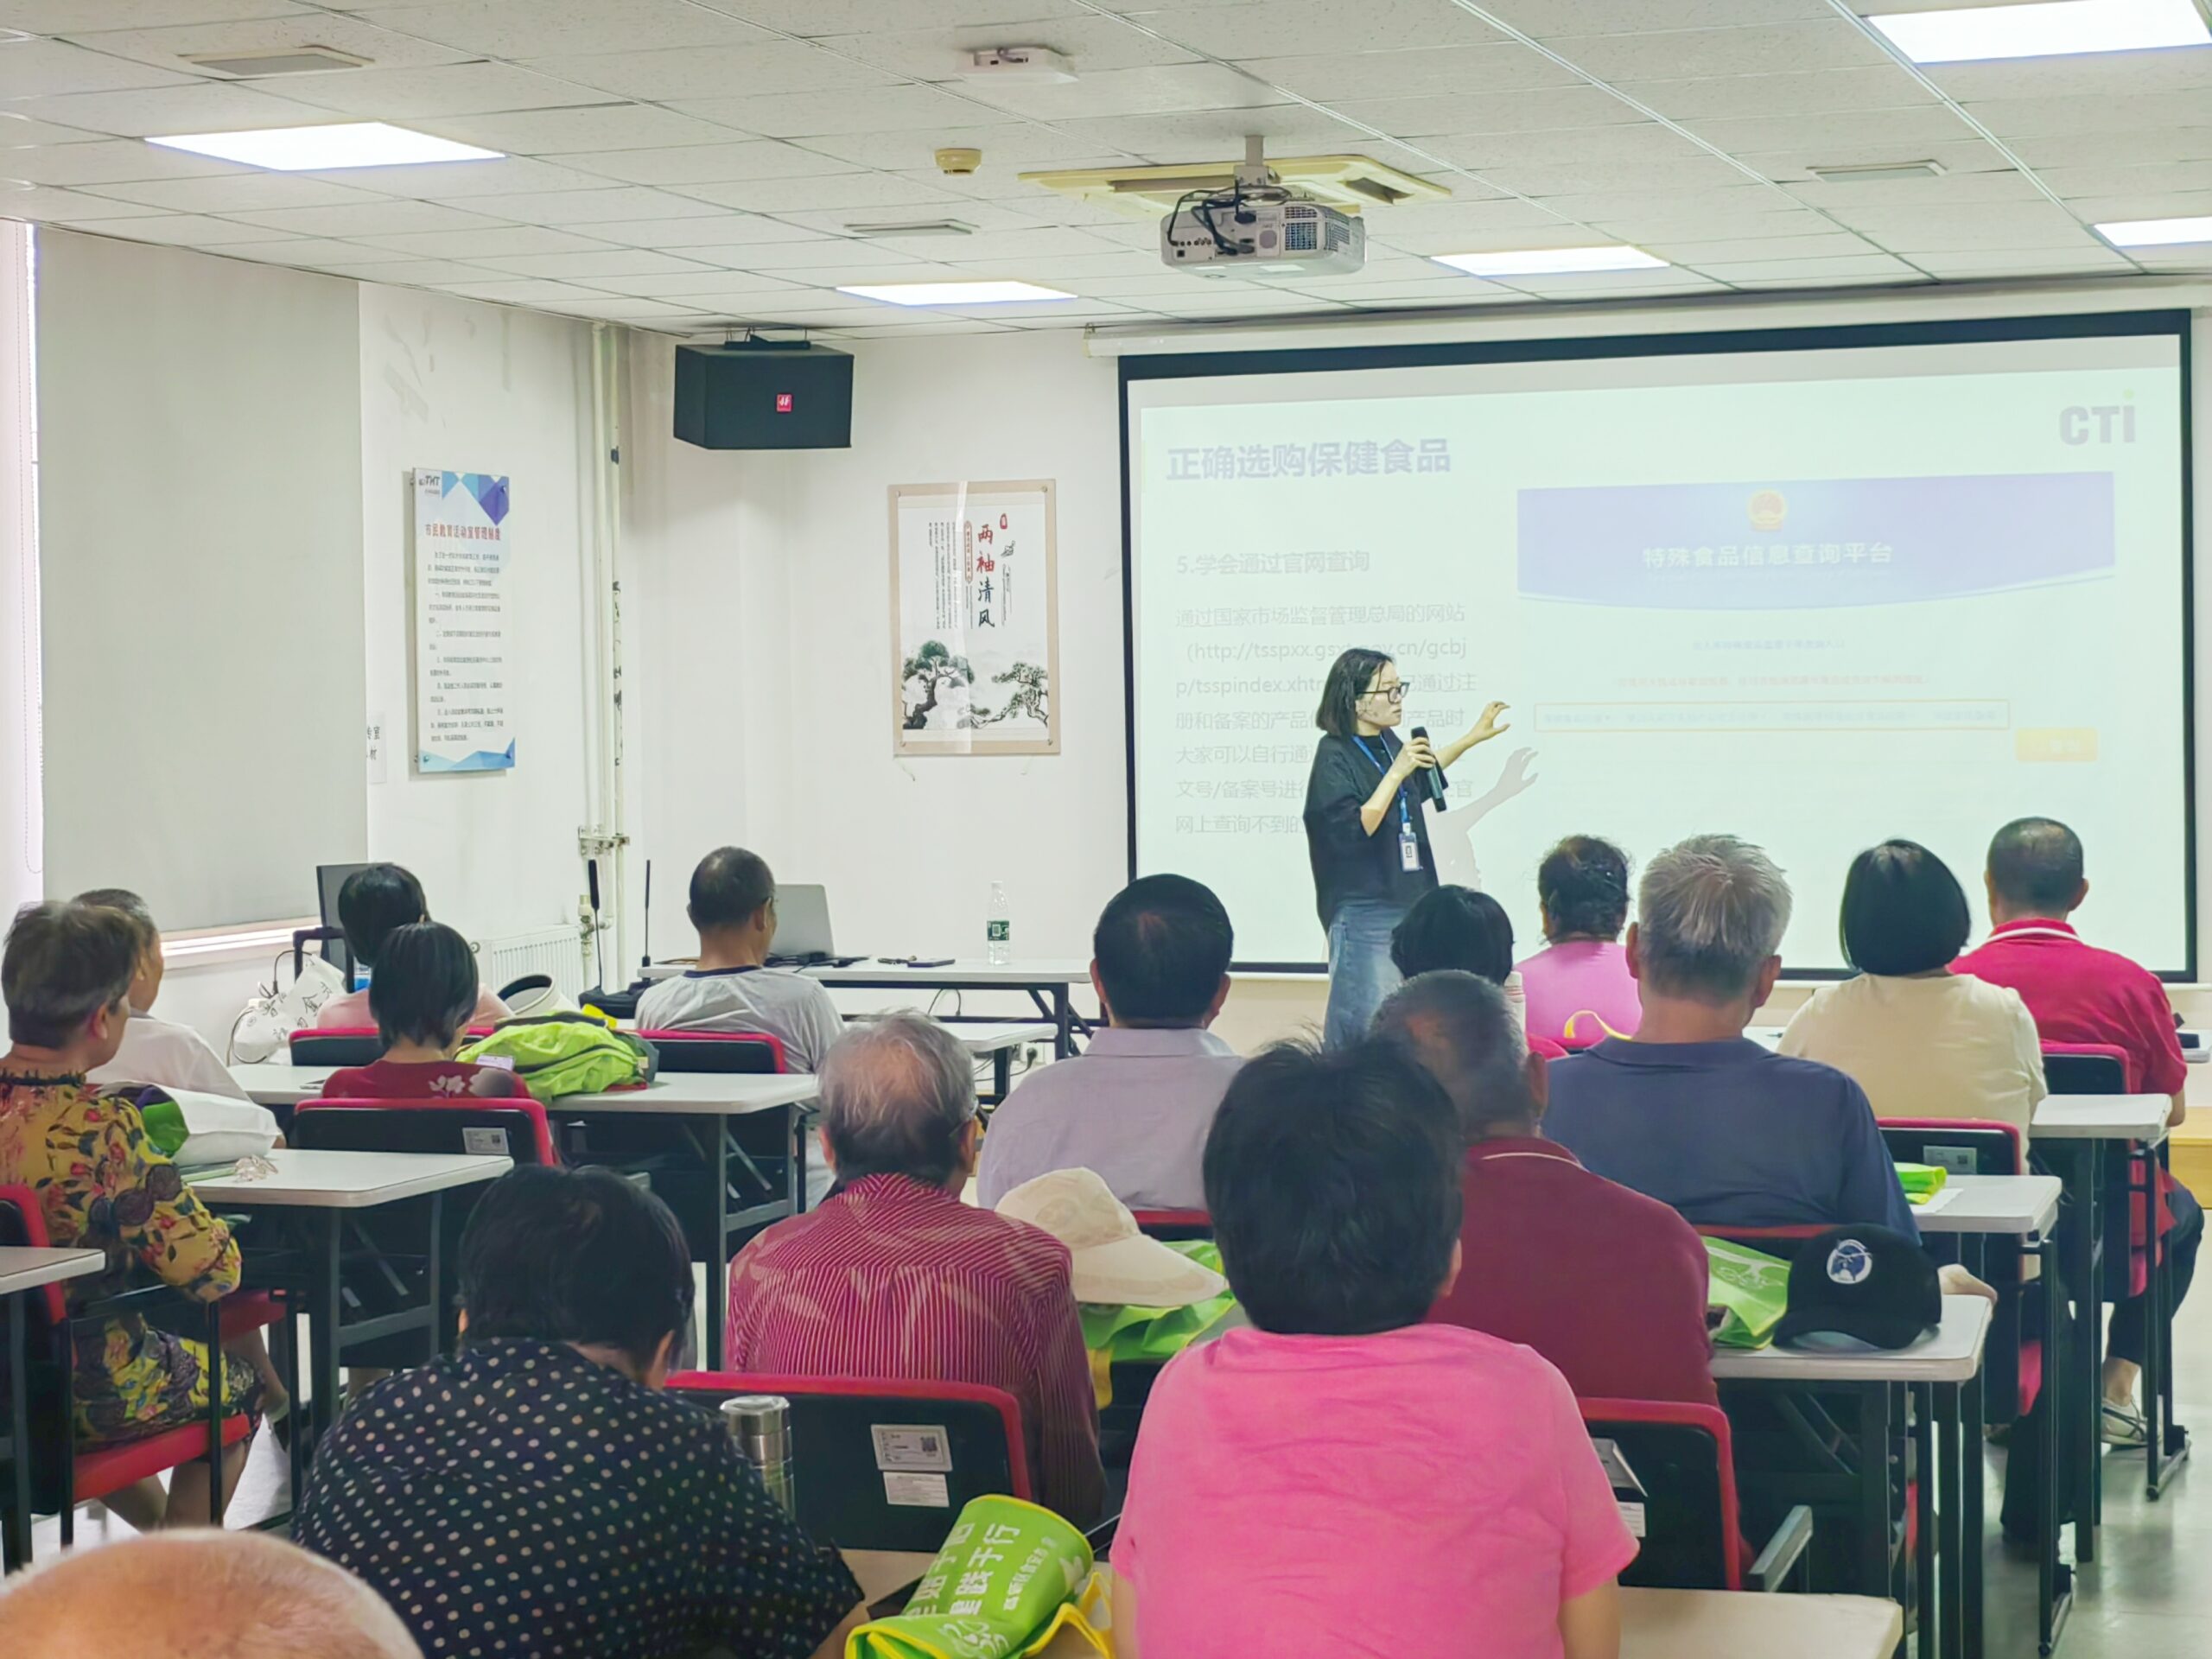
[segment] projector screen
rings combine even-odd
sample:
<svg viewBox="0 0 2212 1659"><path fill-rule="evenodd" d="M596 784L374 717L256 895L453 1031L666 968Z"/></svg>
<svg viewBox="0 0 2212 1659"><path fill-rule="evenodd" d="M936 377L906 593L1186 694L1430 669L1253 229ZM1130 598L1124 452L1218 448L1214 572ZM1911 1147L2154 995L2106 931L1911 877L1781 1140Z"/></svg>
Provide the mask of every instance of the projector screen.
<svg viewBox="0 0 2212 1659"><path fill-rule="evenodd" d="M2195 975L2188 696L2185 313L1877 327L1123 360L1132 868L1184 873L1213 886L1231 912L1243 967L1317 967L1325 957L1301 818L1321 678L1339 651L1359 645L1391 652L1411 686L1404 720L1443 743L1503 699L1511 729L1451 768L1452 818L1431 829L1442 879L1477 881L1506 906L1521 956L1542 946L1534 878L1545 851L1568 833L1605 835L1637 862L1689 834L1724 830L1763 843L1789 873L1797 900L1783 955L1789 974L1845 972L1836 916L1849 860L1890 836L1924 842L1950 863L1986 928L1980 862L1993 830L2019 815L2058 817L2083 836L2093 890L2083 923L2094 939L2173 977Z"/></svg>

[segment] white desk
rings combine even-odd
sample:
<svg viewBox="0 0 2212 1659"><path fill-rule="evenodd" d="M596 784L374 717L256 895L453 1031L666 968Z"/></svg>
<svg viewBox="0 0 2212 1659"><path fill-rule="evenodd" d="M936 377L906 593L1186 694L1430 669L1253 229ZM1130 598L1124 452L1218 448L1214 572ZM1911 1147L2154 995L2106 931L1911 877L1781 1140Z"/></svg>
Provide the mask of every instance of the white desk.
<svg viewBox="0 0 2212 1659"><path fill-rule="evenodd" d="M1913 1215L1922 1234L2011 1236L2032 1243L2048 1235L2056 1225L2063 1186L2057 1177L2043 1175L1996 1176L1951 1175L1942 1192L1951 1196L1933 1211L1916 1205Z"/></svg>
<svg viewBox="0 0 2212 1659"><path fill-rule="evenodd" d="M2172 1105L2169 1096L2158 1095L2051 1095L2037 1105L2031 1125L2033 1140L2088 1140L2134 1141L2152 1147L2165 1141Z"/></svg>
<svg viewBox="0 0 2212 1659"><path fill-rule="evenodd" d="M1992 1305L1980 1296L1946 1295L1940 1327L1908 1348L1894 1351L1846 1353L1801 1351L1775 1347L1756 1350L1716 1350L1710 1369L1716 1380L1796 1384L1827 1383L1963 1383L1978 1374L1992 1317Z"/></svg>
<svg viewBox="0 0 2212 1659"><path fill-rule="evenodd" d="M811 1074L665 1073L645 1089L559 1097L548 1109L559 1114L627 1116L692 1116L727 1117L812 1102L817 1090ZM265 1105L289 1105L320 1097L324 1082L336 1068L263 1063L233 1065L231 1073L253 1100Z"/></svg>
<svg viewBox="0 0 2212 1659"><path fill-rule="evenodd" d="M513 1167L512 1160L504 1156L304 1149L283 1147L267 1154L278 1173L264 1180L241 1180L219 1166L216 1172L185 1172L194 1193L211 1207L276 1207L335 1210L367 1209L496 1179Z"/></svg>
<svg viewBox="0 0 2212 1659"><path fill-rule="evenodd" d="M1890 1659L1902 1633L1902 1610L1893 1602L1871 1598L1629 1588L1621 1591L1622 1659ZM934 1560L922 1554L846 1550L842 1557L870 1602L917 1580ZM1065 1630L1039 1656L1044 1659L1096 1659L1088 1643ZM1110 1588L1111 1568L1102 1564L1100 1572Z"/></svg>
<svg viewBox="0 0 2212 1659"><path fill-rule="evenodd" d="M847 968L817 967L800 970L827 986L847 988L918 991L967 990L1020 992L1027 995L1039 1014L1052 1020L1055 1039L1055 1058L1065 1058L1071 1052L1076 1023L1070 992L1090 982L1088 960L1049 958L1017 959L1001 966L975 959L962 959L923 968L865 957ZM684 960L648 964L640 970L644 979L655 982L683 973L691 964Z"/></svg>
<svg viewBox="0 0 2212 1659"><path fill-rule="evenodd" d="M37 1247L0 1247L0 1298L96 1273L105 1265L105 1255L98 1250Z"/></svg>

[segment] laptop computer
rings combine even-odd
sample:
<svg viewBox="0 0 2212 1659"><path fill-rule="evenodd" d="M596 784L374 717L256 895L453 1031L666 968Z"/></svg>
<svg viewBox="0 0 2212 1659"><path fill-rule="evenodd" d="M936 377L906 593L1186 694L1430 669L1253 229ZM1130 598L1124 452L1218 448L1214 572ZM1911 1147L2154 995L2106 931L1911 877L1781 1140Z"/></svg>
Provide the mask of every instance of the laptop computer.
<svg viewBox="0 0 2212 1659"><path fill-rule="evenodd" d="M775 966L847 965L859 957L839 958L834 943L825 886L785 883L778 887L776 896L777 928L768 963Z"/></svg>
<svg viewBox="0 0 2212 1659"><path fill-rule="evenodd" d="M327 929L339 927L338 898L346 881L353 874L372 867L363 862L316 866L321 925ZM365 981L342 938L323 941L322 955L346 976L349 988L358 988Z"/></svg>

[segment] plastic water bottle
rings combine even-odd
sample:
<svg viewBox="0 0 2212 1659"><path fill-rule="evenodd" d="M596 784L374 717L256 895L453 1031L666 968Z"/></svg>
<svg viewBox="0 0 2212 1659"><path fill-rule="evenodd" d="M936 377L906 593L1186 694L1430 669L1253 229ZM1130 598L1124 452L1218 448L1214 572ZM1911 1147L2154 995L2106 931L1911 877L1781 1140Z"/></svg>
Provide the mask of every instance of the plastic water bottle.
<svg viewBox="0 0 2212 1659"><path fill-rule="evenodd" d="M987 962L993 966L1008 965L1012 960L1010 906L1003 882L995 881L991 884L987 917Z"/></svg>

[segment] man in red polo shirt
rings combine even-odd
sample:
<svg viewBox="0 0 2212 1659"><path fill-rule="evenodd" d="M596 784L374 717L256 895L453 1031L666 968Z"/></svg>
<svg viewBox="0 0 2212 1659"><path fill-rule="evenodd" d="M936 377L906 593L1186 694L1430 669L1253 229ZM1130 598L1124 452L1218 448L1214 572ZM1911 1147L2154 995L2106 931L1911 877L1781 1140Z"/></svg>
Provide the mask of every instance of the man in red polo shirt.
<svg viewBox="0 0 2212 1659"><path fill-rule="evenodd" d="M2054 819L2031 817L2005 824L1990 843L1985 878L1993 929L1987 943L1955 962L1954 970L2015 989L2032 1013L2043 1042L2104 1045L2125 1051L2134 1090L2171 1096L2172 1126L2184 1120L2186 1068L2169 1001L2158 978L2126 957L2087 944L2066 919L2088 897L2082 846L2075 831ZM2143 1417L2133 1402L2143 1351L2147 1297L2118 1303L2111 1317L2103 1380L2105 1440L2116 1446L2140 1447L2146 1438ZM2189 1289L2203 1230L2202 1210L2189 1190L2176 1184L2165 1195L2173 1225L2164 1239L2172 1266L2176 1307Z"/></svg>
<svg viewBox="0 0 2212 1659"><path fill-rule="evenodd" d="M1471 1144L1463 1176L1462 1273L1427 1316L1530 1346L1557 1368L1579 1396L1717 1404L1707 1323L1709 1263L1700 1236L1669 1205L1586 1171L1568 1150L1539 1136L1548 1090L1543 1061L1527 1053L1500 988L1470 973L1440 970L1409 980L1377 1013L1375 1034L1405 1044L1452 1098Z"/></svg>

